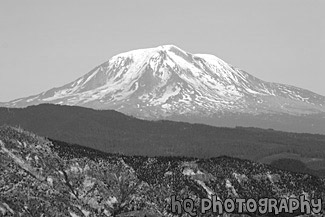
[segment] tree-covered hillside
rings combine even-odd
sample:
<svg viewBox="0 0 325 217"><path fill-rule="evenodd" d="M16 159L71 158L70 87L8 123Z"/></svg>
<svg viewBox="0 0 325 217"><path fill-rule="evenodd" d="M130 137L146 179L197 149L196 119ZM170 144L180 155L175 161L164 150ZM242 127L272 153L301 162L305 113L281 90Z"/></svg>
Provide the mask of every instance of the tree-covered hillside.
<svg viewBox="0 0 325 217"><path fill-rule="evenodd" d="M224 155L258 161L271 157L280 155L287 156L293 154L301 158L313 169L325 169L325 135L292 133L254 128L245 128L241 127L231 128L212 127L207 125L168 121L147 121L128 116L112 110L96 110L79 107L44 104L20 109L0 108L0 125L5 124L24 128L39 135L57 140L81 145L109 153L118 153L128 155L167 156L182 156L206 158Z"/></svg>

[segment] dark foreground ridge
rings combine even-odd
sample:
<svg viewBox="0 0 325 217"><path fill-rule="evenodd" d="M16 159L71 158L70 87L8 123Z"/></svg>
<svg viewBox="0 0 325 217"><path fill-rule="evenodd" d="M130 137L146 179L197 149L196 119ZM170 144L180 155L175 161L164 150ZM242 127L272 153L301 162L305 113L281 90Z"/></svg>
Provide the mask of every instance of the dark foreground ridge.
<svg viewBox="0 0 325 217"><path fill-rule="evenodd" d="M165 156L183 156L205 158L220 156L224 155L268 163L281 159L291 158L304 162L309 169L318 170L312 174L320 174L325 171L325 135L289 133L285 132L255 128L246 128L240 127L234 128L216 127L200 124L193 124L181 122L165 121L149 121L137 119L112 110L96 110L80 107L43 104L20 109L6 108L0 108L0 125L6 124L23 128L42 136L69 143L85 146L109 153L118 153L126 155Z"/></svg>
<svg viewBox="0 0 325 217"><path fill-rule="evenodd" d="M311 175L291 172L275 169L267 165L246 160L228 157L201 159L186 157L155 157L125 156L117 154L109 154L88 148L57 141L52 141L20 129L9 127L0 127L0 216L143 216L173 216L170 212L170 197L175 194L180 199L191 197L196 202L213 194L223 200L227 198L252 198L256 199L266 197L271 198L294 197L303 194L310 198L322 198L325 203L325 180ZM211 212L205 215L198 212L198 216L212 216ZM289 215L282 214L277 216L296 216L300 213ZM250 216L259 216L257 213ZM232 214L227 216L237 216Z"/></svg>

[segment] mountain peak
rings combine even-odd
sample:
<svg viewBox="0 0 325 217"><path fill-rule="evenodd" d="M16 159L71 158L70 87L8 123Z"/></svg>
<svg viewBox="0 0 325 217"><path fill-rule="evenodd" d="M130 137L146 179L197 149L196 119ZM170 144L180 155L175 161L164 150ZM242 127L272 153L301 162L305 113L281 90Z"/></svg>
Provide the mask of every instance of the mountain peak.
<svg viewBox="0 0 325 217"><path fill-rule="evenodd" d="M165 44L167 45L162 45L157 47L157 48L161 48L166 50L173 49L173 48L180 49L180 48L175 45L171 44Z"/></svg>
<svg viewBox="0 0 325 217"><path fill-rule="evenodd" d="M170 45L163 45L156 47L159 49L166 51L171 51L176 50L181 51L185 53L186 53L186 52L177 46L172 44L168 44Z"/></svg>
<svg viewBox="0 0 325 217"><path fill-rule="evenodd" d="M144 59L149 58L153 56L158 53L159 54L167 52L171 52L178 53L180 52L184 54L187 54L187 52L186 52L180 48L174 45L160 45L160 46L148 48L141 49L137 49L121 53L114 56L109 60L113 60L113 61L118 58L125 57L134 58L138 60L139 59Z"/></svg>

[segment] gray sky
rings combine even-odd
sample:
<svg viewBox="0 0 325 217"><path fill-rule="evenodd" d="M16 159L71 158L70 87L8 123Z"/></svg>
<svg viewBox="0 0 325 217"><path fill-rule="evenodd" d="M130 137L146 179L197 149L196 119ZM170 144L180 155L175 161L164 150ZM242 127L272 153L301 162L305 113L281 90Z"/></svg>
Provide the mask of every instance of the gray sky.
<svg viewBox="0 0 325 217"><path fill-rule="evenodd" d="M1 0L0 5L0 101L6 101L21 97L39 93L45 90L65 84L83 75L115 54L134 49L159 46L165 44L173 44L191 53L206 53L213 54L263 80L289 84L308 89L325 96L325 1L309 0L244 0L210 0L191 1L187 0L155 0L81 1L58 0L54 1L35 0L23 1Z"/></svg>

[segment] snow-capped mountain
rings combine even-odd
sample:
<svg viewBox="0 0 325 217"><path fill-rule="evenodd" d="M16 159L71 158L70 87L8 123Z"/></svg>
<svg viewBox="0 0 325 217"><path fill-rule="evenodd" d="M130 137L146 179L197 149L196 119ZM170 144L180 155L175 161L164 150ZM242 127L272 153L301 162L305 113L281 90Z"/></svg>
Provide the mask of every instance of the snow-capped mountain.
<svg viewBox="0 0 325 217"><path fill-rule="evenodd" d="M139 117L152 119L167 118L177 115L210 117L216 114L232 113L241 114L279 114L302 115L325 113L325 97L303 89L287 85L263 81L227 63L215 56L207 54L192 54L172 45L166 45L153 48L136 50L116 55L104 63L98 66L85 75L70 83L58 88L54 88L37 95L11 101L1 105L8 107L24 107L44 103L51 103L67 105L75 105L98 109L113 109L121 112Z"/></svg>

